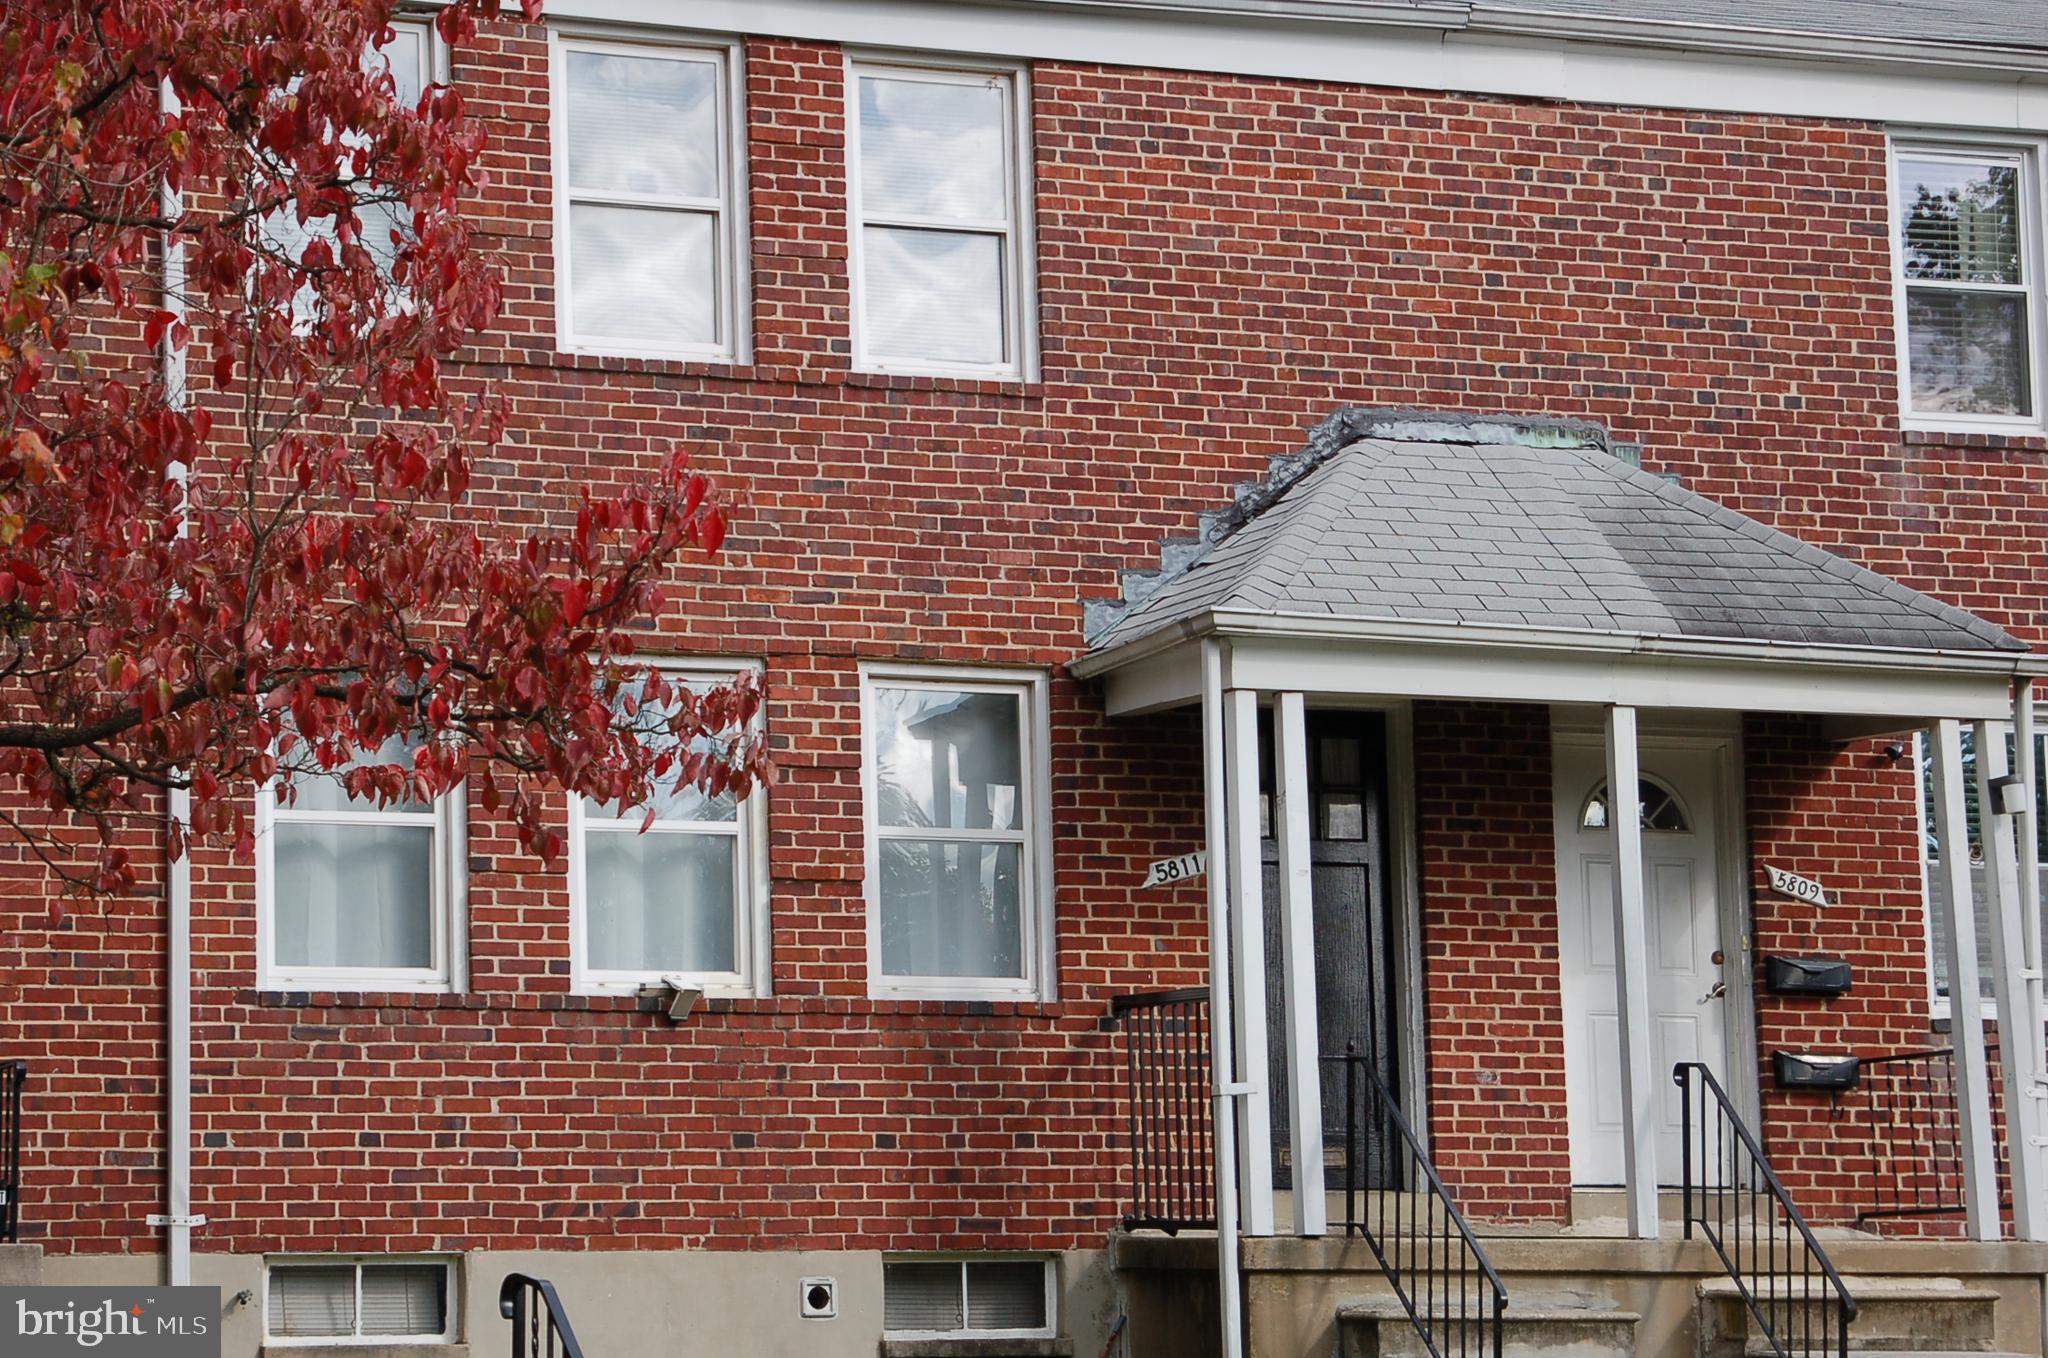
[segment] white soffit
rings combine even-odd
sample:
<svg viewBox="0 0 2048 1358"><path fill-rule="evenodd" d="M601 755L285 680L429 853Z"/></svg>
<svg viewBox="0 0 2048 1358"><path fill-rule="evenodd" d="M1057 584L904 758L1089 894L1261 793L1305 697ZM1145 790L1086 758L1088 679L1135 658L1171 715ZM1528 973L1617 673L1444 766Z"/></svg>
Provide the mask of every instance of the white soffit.
<svg viewBox="0 0 2048 1358"><path fill-rule="evenodd" d="M1879 121L1907 118L1917 125L2048 132L2048 52L1748 32L1704 27L1586 22L1566 26L1530 24L1526 15L1398 6L1340 17L1298 3L1255 12L1212 4L1142 5L1092 0L755 0L549 0L550 19L783 37L877 48L1353 83L1399 88L1532 97L1582 103Z"/></svg>

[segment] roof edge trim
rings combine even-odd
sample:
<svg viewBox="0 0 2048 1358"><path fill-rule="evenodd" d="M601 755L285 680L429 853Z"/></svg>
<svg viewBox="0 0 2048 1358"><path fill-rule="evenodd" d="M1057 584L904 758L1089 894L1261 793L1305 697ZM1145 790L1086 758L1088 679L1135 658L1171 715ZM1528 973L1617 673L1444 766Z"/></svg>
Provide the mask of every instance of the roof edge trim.
<svg viewBox="0 0 2048 1358"><path fill-rule="evenodd" d="M1668 633L1602 632L1535 626L1508 628L1456 622L1427 622L1389 618L1354 619L1312 614L1212 610L1103 652L1076 657L1067 667L1077 678L1090 679L1202 638L1250 638L1402 643L1480 648L1560 650L1698 661L2008 675L2015 677L2048 677L2048 652L1901 648L1732 639L1705 639Z"/></svg>

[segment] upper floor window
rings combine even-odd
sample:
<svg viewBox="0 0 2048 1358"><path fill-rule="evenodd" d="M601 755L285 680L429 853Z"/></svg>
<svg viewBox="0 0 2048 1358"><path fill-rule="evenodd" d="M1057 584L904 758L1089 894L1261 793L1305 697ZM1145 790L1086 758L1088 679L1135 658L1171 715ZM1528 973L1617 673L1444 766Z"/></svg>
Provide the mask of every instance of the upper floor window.
<svg viewBox="0 0 2048 1358"><path fill-rule="evenodd" d="M738 53L731 47L628 44L557 35L552 53L556 225L555 262L559 341L566 350L640 356L732 360L744 357L744 261L740 212L743 157L739 152Z"/></svg>
<svg viewBox="0 0 2048 1358"><path fill-rule="evenodd" d="M1047 743L1044 675L876 666L864 670L870 993L944 998L1037 997L1048 994L1051 952L1049 812L1045 805Z"/></svg>
<svg viewBox="0 0 2048 1358"><path fill-rule="evenodd" d="M257 871L260 987L273 989L440 990L461 989L466 959L458 906L464 890L464 806L459 790L430 803L403 801L383 806L350 794L342 781L345 770L298 772L288 800L274 784L258 794ZM363 764L406 763L412 748L403 737L393 737L380 751L357 758Z"/></svg>
<svg viewBox="0 0 2048 1358"><path fill-rule="evenodd" d="M1988 432L2037 430L2041 424L2042 377L2041 324L2043 305L2039 150L2033 143L2013 140L1901 140L1893 144L1893 207L1904 417L1910 428Z"/></svg>
<svg viewBox="0 0 2048 1358"><path fill-rule="evenodd" d="M726 793L715 797L672 780L646 804L630 807L579 798L571 807L570 872L574 980L578 991L623 992L669 977L685 977L713 993L741 995L765 992L767 979L766 791L758 788L743 802ZM708 685L732 681L736 670L673 667L672 682ZM666 720L651 704L637 704L638 712Z"/></svg>
<svg viewBox="0 0 2048 1358"><path fill-rule="evenodd" d="M1032 369L1027 86L1021 69L935 69L856 61L850 65L849 171L855 304L854 365L865 370L1028 378Z"/></svg>

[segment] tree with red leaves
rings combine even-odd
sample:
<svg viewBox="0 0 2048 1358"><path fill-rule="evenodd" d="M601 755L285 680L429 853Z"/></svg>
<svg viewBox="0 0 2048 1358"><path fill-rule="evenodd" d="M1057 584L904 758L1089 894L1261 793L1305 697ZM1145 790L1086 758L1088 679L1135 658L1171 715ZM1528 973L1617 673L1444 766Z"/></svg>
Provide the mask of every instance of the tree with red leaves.
<svg viewBox="0 0 2048 1358"><path fill-rule="evenodd" d="M718 494L676 454L638 485L578 498L554 531L510 535L467 506L472 465L502 437L505 404L486 387L456 379L450 360L496 320L501 280L462 210L482 181L483 136L446 84L403 95L388 62L393 0L3 0L0 61L0 567L0 822L76 886L111 892L134 882L122 824L183 791L190 816L169 830L173 855L200 841L252 849L251 787L325 775L378 804L434 798L470 780L544 857L562 847L544 812L543 789L638 805L666 780L742 795L769 771L753 720L761 695L750 683L692 692L636 661L633 637L662 606L664 581L726 534ZM434 17L444 43L457 50L496 16L496 0L457 0Z"/></svg>

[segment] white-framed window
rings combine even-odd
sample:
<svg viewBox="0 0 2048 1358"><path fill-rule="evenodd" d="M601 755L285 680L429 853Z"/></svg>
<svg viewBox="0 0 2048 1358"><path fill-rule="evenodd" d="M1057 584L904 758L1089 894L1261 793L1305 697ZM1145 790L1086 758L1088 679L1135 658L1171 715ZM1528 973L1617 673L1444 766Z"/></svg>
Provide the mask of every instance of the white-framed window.
<svg viewBox="0 0 2048 1358"><path fill-rule="evenodd" d="M259 989L460 991L467 982L465 793L459 788L430 803L400 802L382 806L349 795L338 773L298 772L293 781L295 796L286 803L274 783L258 791L256 875L258 915ZM406 740L395 736L382 749L357 761L366 764L402 763L408 758Z"/></svg>
<svg viewBox="0 0 2048 1358"><path fill-rule="evenodd" d="M409 109L417 107L429 85L449 83L451 70L448 48L435 30L430 13L401 13L390 18L391 40L363 54L364 69L391 74L397 102ZM376 200L374 185L359 191L369 200L358 202L356 210L360 242L377 263L381 277L390 284L402 239L411 237L411 214L403 204ZM298 260L315 239L332 245L337 236L332 218L320 217L302 224L289 206L267 214L256 227L270 246ZM293 298L294 321L300 329L315 325L319 307L310 286ZM388 307L402 312L410 303L406 290L394 286L389 288ZM344 144L361 146L360 138L344 137Z"/></svg>
<svg viewBox="0 0 2048 1358"><path fill-rule="evenodd" d="M712 995L766 995L770 982L766 788L756 787L743 802L725 794L713 798L693 788L670 787L657 793L650 824L647 805L629 808L580 798L572 799L569 860L572 936L572 986L580 993L627 993L665 978L686 978ZM756 666L663 662L671 680L705 687L728 682Z"/></svg>
<svg viewBox="0 0 2048 1358"><path fill-rule="evenodd" d="M849 57L847 139L854 319L854 367L867 371L1028 379L1035 373L1035 273L1033 264L1028 77L1022 66L1005 65L924 66Z"/></svg>
<svg viewBox="0 0 2048 1358"><path fill-rule="evenodd" d="M968 1256L906 1256L884 1260L884 1332L897 1338L1049 1338L1057 1335L1057 1270L1052 1260L1042 1257L981 1254Z"/></svg>
<svg viewBox="0 0 2048 1358"><path fill-rule="evenodd" d="M1940 869L1942 849L1935 826L1931 772L1931 742L1922 734L1915 736L1919 821L1922 849L1923 897L1932 1016L1945 1019L1951 1010L1944 912L1947 891L1946 876ZM1988 1019L1996 1016L1992 997L1995 978L1991 958L1991 929L1982 845L1978 837L1979 812L1975 782L1974 731L1966 725L1962 731L1963 791L1966 823L1971 841L1968 846L1982 1011ZM2034 807L2048 806L2048 730L2036 727ZM2037 815L2035 825L2044 901L2044 926L2048 926L2048 816ZM2017 762L2009 749L2007 768L2015 768Z"/></svg>
<svg viewBox="0 0 2048 1358"><path fill-rule="evenodd" d="M984 671L876 664L861 668L870 994L879 997L958 998L1052 998L1053 938L1046 675L1030 671Z"/></svg>
<svg viewBox="0 0 2048 1358"><path fill-rule="evenodd" d="M451 1259L386 1256L299 1256L274 1258L266 1262L264 1278L265 1343L269 1345L448 1344L456 1341L456 1272Z"/></svg>
<svg viewBox="0 0 2048 1358"><path fill-rule="evenodd" d="M2042 348L2044 306L2041 141L2035 138L1899 134L1890 146L1892 237L1903 424L1910 429L1963 432L2030 432L2043 428L2042 403L2048 388Z"/></svg>
<svg viewBox="0 0 2048 1358"><path fill-rule="evenodd" d="M744 120L739 46L730 42L627 42L558 31L550 35L557 325L560 348L572 352L714 361L745 361L748 355Z"/></svg>

